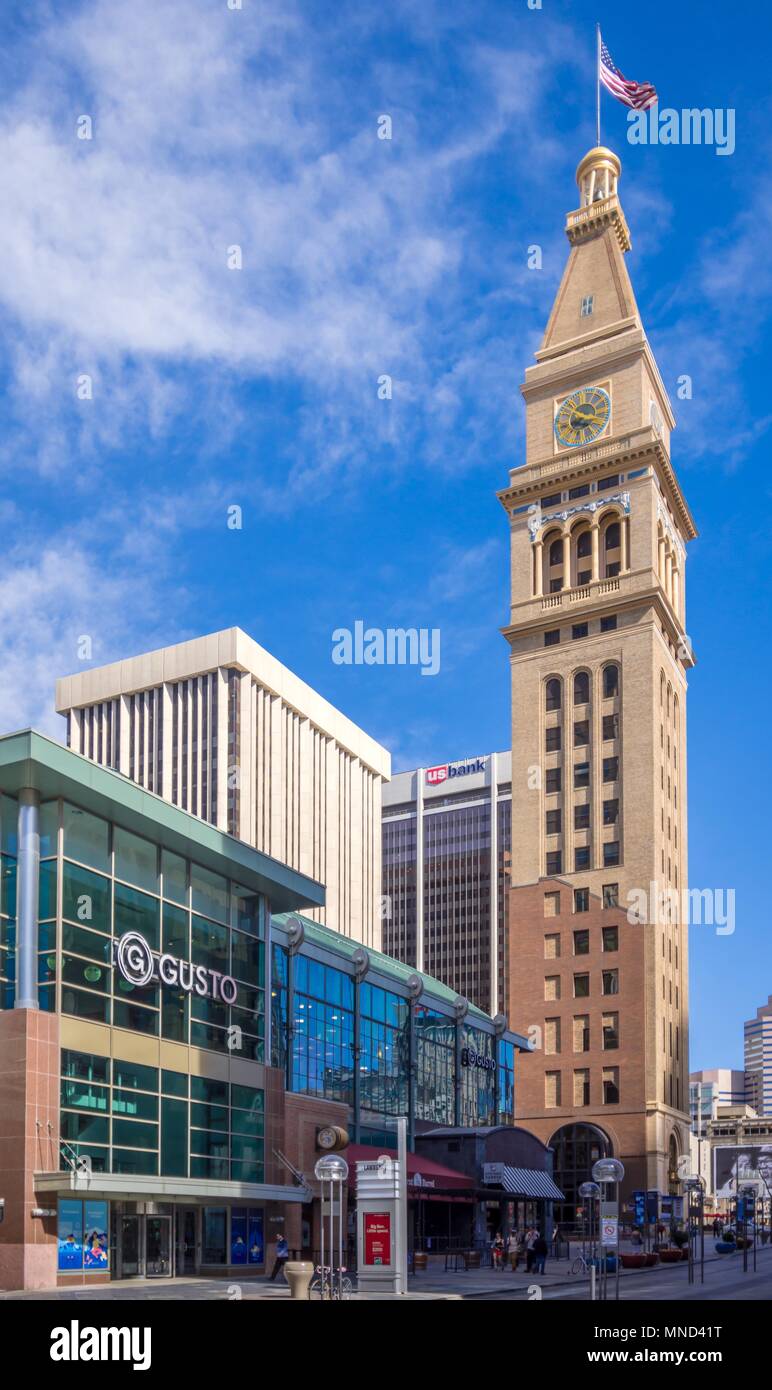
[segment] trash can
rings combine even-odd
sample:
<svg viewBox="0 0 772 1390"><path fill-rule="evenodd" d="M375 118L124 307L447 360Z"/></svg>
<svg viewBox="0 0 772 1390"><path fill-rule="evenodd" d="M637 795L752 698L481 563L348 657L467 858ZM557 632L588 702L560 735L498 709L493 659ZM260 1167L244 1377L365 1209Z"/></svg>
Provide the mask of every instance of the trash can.
<svg viewBox="0 0 772 1390"><path fill-rule="evenodd" d="M285 1266L285 1275L290 1288L291 1299L310 1302L309 1287L314 1274L314 1264L306 1261L288 1261Z"/></svg>

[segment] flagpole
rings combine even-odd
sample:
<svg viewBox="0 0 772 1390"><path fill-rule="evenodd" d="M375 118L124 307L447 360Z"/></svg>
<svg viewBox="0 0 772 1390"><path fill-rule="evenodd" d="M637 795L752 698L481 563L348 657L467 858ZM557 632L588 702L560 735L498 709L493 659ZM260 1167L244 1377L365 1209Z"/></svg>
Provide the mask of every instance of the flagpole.
<svg viewBox="0 0 772 1390"><path fill-rule="evenodd" d="M596 145L600 147L600 72L601 50L601 39L600 26L596 22L596 138Z"/></svg>

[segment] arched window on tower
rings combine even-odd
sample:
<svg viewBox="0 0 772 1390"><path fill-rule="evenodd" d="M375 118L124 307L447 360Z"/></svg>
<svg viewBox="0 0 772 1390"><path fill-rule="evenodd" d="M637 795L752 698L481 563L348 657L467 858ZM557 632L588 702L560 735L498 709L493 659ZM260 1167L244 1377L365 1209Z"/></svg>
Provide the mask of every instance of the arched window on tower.
<svg viewBox="0 0 772 1390"><path fill-rule="evenodd" d="M576 583L580 586L591 583L591 533L589 529L585 529L578 534L575 545L575 565Z"/></svg>
<svg viewBox="0 0 772 1390"><path fill-rule="evenodd" d="M614 521L607 526L604 537L605 571L606 577L613 577L619 574L621 566L621 553L620 549L621 537L619 521Z"/></svg>
<svg viewBox="0 0 772 1390"><path fill-rule="evenodd" d="M619 691L619 669L617 665L612 664L605 667L603 671L603 694L604 698L610 698L618 695Z"/></svg>
<svg viewBox="0 0 772 1390"><path fill-rule="evenodd" d="M590 687L589 674L583 671L575 673L574 680L574 704L576 705L589 703L590 695Z"/></svg>
<svg viewBox="0 0 772 1390"><path fill-rule="evenodd" d="M543 591L547 593L559 592L567 584L567 578L563 572L563 545L562 536L554 531L546 538L544 547L546 559L545 572L543 579Z"/></svg>
<svg viewBox="0 0 772 1390"><path fill-rule="evenodd" d="M561 706L561 681L555 677L546 682L546 712L560 710Z"/></svg>

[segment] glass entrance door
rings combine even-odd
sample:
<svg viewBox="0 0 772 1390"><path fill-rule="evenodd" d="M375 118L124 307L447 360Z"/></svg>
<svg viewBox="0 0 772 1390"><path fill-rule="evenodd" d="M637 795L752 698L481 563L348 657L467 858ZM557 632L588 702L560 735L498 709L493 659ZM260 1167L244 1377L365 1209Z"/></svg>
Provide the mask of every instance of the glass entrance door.
<svg viewBox="0 0 772 1390"><path fill-rule="evenodd" d="M148 1215L145 1219L146 1225L146 1277L170 1277L172 1272L171 1261L172 1242L171 1237L171 1216L152 1216Z"/></svg>
<svg viewBox="0 0 772 1390"><path fill-rule="evenodd" d="M122 1215L119 1219L120 1223L119 1236L119 1258L116 1264L116 1277L123 1278L138 1276L140 1272L140 1217L136 1215Z"/></svg>
<svg viewBox="0 0 772 1390"><path fill-rule="evenodd" d="M196 1274L196 1230L197 1213L195 1209L178 1208L176 1212L177 1232L177 1264L176 1271L177 1275Z"/></svg>

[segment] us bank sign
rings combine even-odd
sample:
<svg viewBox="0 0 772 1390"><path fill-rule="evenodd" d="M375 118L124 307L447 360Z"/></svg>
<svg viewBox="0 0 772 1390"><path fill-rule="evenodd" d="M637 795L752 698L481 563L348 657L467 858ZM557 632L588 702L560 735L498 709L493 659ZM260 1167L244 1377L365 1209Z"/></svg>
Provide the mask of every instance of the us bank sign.
<svg viewBox="0 0 772 1390"><path fill-rule="evenodd" d="M431 786L437 786L448 780L466 776L485 771L487 759L483 757L479 757L470 761L435 766L426 770L426 783Z"/></svg>
<svg viewBox="0 0 772 1390"><path fill-rule="evenodd" d="M156 983L208 998L218 999L228 1004L234 1004L237 996L237 982L228 975L185 961L166 953L155 956L144 938L138 932L128 932L114 943L114 964L125 980L138 987Z"/></svg>

